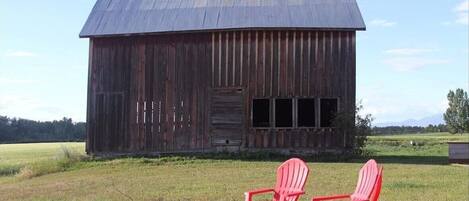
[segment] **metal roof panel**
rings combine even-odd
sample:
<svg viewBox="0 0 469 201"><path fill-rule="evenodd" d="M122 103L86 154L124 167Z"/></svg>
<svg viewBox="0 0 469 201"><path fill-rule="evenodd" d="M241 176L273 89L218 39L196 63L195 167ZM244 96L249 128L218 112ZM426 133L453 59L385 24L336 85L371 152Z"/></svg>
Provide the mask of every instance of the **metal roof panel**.
<svg viewBox="0 0 469 201"><path fill-rule="evenodd" d="M355 0L97 0L96 4L93 9L81 32L79 37L90 37L155 33L237 29L268 29L272 28L279 29L343 29L362 30L366 29L361 13Z"/></svg>

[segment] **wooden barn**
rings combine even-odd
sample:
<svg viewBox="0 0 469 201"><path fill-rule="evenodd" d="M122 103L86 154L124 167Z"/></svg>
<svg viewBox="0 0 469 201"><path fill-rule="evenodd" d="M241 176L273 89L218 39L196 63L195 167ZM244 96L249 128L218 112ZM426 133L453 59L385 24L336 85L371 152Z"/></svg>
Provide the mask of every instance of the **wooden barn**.
<svg viewBox="0 0 469 201"><path fill-rule="evenodd" d="M80 38L90 38L87 114L87 138L86 149L89 154L150 154L228 151L256 151L261 150L288 153L310 153L343 151L351 148L353 137L334 128L332 122L338 112L354 111L356 87L356 31L366 29L356 0L98 0L80 34Z"/></svg>

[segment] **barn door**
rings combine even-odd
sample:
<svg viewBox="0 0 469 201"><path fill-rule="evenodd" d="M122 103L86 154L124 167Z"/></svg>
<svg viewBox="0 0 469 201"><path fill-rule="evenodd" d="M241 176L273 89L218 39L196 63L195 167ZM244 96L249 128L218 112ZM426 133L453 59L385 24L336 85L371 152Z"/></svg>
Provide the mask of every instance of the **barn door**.
<svg viewBox="0 0 469 201"><path fill-rule="evenodd" d="M241 146L242 138L244 134L244 120L245 116L244 111L244 94L242 89L212 89L211 104L210 117L212 144L214 146Z"/></svg>
<svg viewBox="0 0 469 201"><path fill-rule="evenodd" d="M96 96L95 115L94 119L95 131L94 129L95 143L97 146L97 151L113 151L122 150L122 144L125 140L124 131L124 126L123 93L97 93Z"/></svg>

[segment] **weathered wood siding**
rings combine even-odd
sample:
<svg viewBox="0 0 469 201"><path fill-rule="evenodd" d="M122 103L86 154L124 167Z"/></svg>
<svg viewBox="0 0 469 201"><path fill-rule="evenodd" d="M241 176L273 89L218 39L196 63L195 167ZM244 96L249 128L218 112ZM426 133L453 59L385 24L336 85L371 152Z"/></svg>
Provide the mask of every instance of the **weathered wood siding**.
<svg viewBox="0 0 469 201"><path fill-rule="evenodd" d="M242 88L246 90L245 102L246 126L246 133L244 133L244 146L248 148L260 148L275 149L279 148L334 149L352 146L350 136L345 136L329 128L268 128L264 129L252 128L250 119L252 99L257 98L299 98L304 97L317 98L339 98L339 111L354 110L355 104L355 32L313 31L244 31L242 32L221 32L212 34L212 84L212 88ZM275 120L271 117L271 121Z"/></svg>
<svg viewBox="0 0 469 201"><path fill-rule="evenodd" d="M339 111L353 110L355 103L355 31L238 31L234 32L199 33L110 38L91 38L88 98L88 136L87 149L88 153L111 152L155 152L208 151L223 144L225 137L229 141L224 145L238 146L242 149L303 149L312 150L339 149L350 146L350 136L335 132L333 128L298 128L284 129L270 128L256 129L251 127L251 106L253 98L298 98L302 97L321 98L339 98ZM223 113L227 113L227 119L223 120ZM226 111L221 107L224 103L227 107Z"/></svg>
<svg viewBox="0 0 469 201"><path fill-rule="evenodd" d="M88 152L171 152L195 150L210 147L207 125L208 114L207 110L208 92L210 80L209 74L210 58L208 54L211 50L209 34L186 34L174 36L107 38L92 39L92 51L90 69L88 125Z"/></svg>

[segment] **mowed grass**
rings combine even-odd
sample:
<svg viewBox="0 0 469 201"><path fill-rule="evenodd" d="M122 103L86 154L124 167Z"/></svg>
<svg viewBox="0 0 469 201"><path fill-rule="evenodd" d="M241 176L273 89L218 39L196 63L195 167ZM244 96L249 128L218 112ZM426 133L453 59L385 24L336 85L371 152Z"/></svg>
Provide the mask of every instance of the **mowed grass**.
<svg viewBox="0 0 469 201"><path fill-rule="evenodd" d="M99 161L92 160L77 163L63 172L53 173L26 179L13 175L0 176L0 200L194 200L243 200L243 192L252 189L272 186L275 181L275 171L281 161L254 161L199 159L179 157L149 159L145 158L129 158ZM443 159L447 154L446 139L461 141L467 139L469 135L456 136L445 134L431 134L424 137L417 135L383 136L370 138L367 149L375 155L369 158L376 158L384 167L384 182L381 201L430 200L441 201L448 200L469 201L469 168L465 166L447 164ZM355 187L358 171L366 159L358 159L345 163L328 163L309 161L310 173L306 188L307 194L299 200L310 200L311 196L345 193L352 192ZM22 144L20 145L0 145L0 165L11 164L27 165L28 164L54 160L62 145L58 144ZM84 143L65 143L69 148L84 150ZM410 140L427 142L418 146L408 145ZM267 196L256 200L268 200Z"/></svg>

